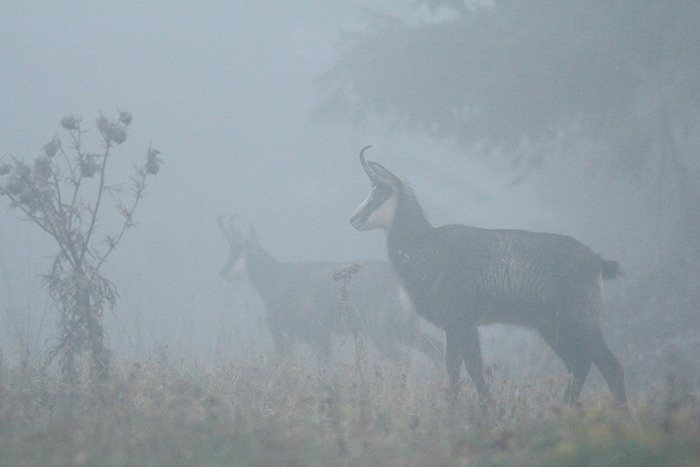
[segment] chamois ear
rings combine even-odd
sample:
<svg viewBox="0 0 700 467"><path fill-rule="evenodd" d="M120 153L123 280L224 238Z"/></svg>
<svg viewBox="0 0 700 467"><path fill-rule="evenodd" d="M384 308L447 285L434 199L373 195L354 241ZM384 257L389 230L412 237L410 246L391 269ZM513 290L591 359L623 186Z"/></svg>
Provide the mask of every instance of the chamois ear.
<svg viewBox="0 0 700 467"><path fill-rule="evenodd" d="M360 152L360 158L361 164L373 185L375 185L381 182L389 185L395 187L401 183L400 180L389 171L381 165L372 161L366 161L364 154L366 150L367 150L373 147L370 145L366 145Z"/></svg>
<svg viewBox="0 0 700 467"><path fill-rule="evenodd" d="M223 234L230 243L239 243L241 236L240 232L235 228L234 221L236 217L241 217L236 213L229 217L228 223L224 224L224 215L219 215L217 218L217 222L220 229Z"/></svg>
<svg viewBox="0 0 700 467"><path fill-rule="evenodd" d="M390 186L395 187L401 184L400 179L387 169L380 164L373 161L367 161L367 165L380 181Z"/></svg>

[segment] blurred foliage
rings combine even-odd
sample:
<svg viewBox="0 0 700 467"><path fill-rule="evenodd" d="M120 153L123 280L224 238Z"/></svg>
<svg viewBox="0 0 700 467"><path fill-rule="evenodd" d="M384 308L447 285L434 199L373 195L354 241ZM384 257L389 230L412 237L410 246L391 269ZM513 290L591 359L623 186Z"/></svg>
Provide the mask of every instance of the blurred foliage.
<svg viewBox="0 0 700 467"><path fill-rule="evenodd" d="M524 145L546 144L578 133L617 142L617 153L630 170L643 161L651 140L643 125L648 124L635 116L635 106L647 86L670 87L661 91L671 113L686 111L695 116L700 97L700 4L693 0L648 2L581 0L544 0L536 2L493 1L489 6L468 3L462 8L455 7L462 2L433 0L425 2L433 12L440 7L457 9L460 14L450 21L409 24L382 14L372 15L365 30L345 34L341 54L336 64L320 79L327 95L318 112L360 120L372 115L384 115L413 131L423 131L437 138L453 138L458 146L467 147L482 139L512 150Z"/></svg>

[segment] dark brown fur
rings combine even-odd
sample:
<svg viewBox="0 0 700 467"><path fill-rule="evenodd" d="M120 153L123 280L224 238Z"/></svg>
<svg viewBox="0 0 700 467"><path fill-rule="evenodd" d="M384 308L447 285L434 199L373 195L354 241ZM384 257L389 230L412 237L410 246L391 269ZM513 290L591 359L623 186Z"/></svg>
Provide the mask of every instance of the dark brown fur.
<svg viewBox="0 0 700 467"><path fill-rule="evenodd" d="M379 164L365 161L361 153L361 159L373 185L367 202L356 211L350 223L360 230L373 214L368 209L379 209L380 201L396 203L390 225L385 225L390 260L420 315L444 329L446 334L446 363L453 393L458 394L461 366L463 362L481 397L488 397L489 391L484 378L477 325L493 323L511 323L535 328L564 362L572 376L563 399L568 404L577 400L593 362L600 369L617 403L627 403L622 366L605 343L599 324L602 279L611 279L621 275L618 262L604 260L580 242L568 236L515 230L494 230L455 225L434 228L430 225L411 190L400 180Z"/></svg>

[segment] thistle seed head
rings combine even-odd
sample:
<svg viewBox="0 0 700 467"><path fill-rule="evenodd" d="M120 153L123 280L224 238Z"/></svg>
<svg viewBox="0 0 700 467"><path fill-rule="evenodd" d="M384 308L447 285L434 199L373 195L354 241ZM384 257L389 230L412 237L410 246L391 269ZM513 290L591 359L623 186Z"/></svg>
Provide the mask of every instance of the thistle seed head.
<svg viewBox="0 0 700 467"><path fill-rule="evenodd" d="M27 179L30 177L31 173L31 168L23 162L19 162L16 167L15 170L18 176L22 179Z"/></svg>
<svg viewBox="0 0 700 467"><path fill-rule="evenodd" d="M115 125L114 124L109 135L112 140L117 144L121 144L126 141L127 135L125 128Z"/></svg>
<svg viewBox="0 0 700 467"><path fill-rule="evenodd" d="M108 120L104 115L100 115L96 120L96 126L101 133L106 134L109 130L111 126L110 122Z"/></svg>
<svg viewBox="0 0 700 467"><path fill-rule="evenodd" d="M157 157L160 153L160 151L156 149L150 149L150 147L147 153L147 159L150 160L156 159Z"/></svg>
<svg viewBox="0 0 700 467"><path fill-rule="evenodd" d="M19 195L23 190L23 184L21 180L15 177L9 177L5 184L4 190L11 195Z"/></svg>
<svg viewBox="0 0 700 467"><path fill-rule="evenodd" d="M156 158L152 158L154 159L149 159L145 165L146 171L149 174L157 174L160 168L160 161Z"/></svg>
<svg viewBox="0 0 700 467"><path fill-rule="evenodd" d="M127 137L125 126L115 121L111 121L102 115L96 119L96 126L102 134L105 139L109 141L112 141L117 144L121 144L126 141ZM120 123L121 121L121 115L120 117Z"/></svg>
<svg viewBox="0 0 700 467"><path fill-rule="evenodd" d="M63 128L68 130L70 131L79 129L78 128L78 124L80 120L81 119L77 119L74 115L70 114L63 117L60 123Z"/></svg>
<svg viewBox="0 0 700 467"><path fill-rule="evenodd" d="M51 162L48 156L38 156L34 162L34 170L35 176L41 179L46 180L51 174Z"/></svg>
<svg viewBox="0 0 700 467"><path fill-rule="evenodd" d="M97 172L99 168L99 164L95 160L93 156L89 155L82 159L81 159L79 164L80 168L81 176L86 178L90 178L94 176Z"/></svg>
<svg viewBox="0 0 700 467"><path fill-rule="evenodd" d="M44 153L50 158L55 156L59 148L59 144L58 141L54 138L53 140L46 144L43 148Z"/></svg>
<svg viewBox="0 0 700 467"><path fill-rule="evenodd" d="M119 117L119 121L125 125L126 126L128 126L131 122L133 118L132 114L128 111L120 111Z"/></svg>
<svg viewBox="0 0 700 467"><path fill-rule="evenodd" d="M20 192L19 197L19 202L28 206L31 207L35 204L36 197L33 191L28 187L24 187L24 189Z"/></svg>

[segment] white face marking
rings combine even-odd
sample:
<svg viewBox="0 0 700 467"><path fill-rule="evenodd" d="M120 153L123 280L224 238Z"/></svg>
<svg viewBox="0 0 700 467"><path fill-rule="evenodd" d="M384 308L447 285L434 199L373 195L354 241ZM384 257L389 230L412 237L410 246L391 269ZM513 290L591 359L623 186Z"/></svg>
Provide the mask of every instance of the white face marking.
<svg viewBox="0 0 700 467"><path fill-rule="evenodd" d="M236 260L231 268L225 278L229 282L237 282L245 279L248 277L247 270L247 266L245 254L243 254Z"/></svg>
<svg viewBox="0 0 700 467"><path fill-rule="evenodd" d="M378 202L374 186L365 201L356 209L351 218L351 223L354 228L359 231L371 230L380 228L387 232L392 227L396 206L396 190L392 190L391 196L377 206L373 205ZM369 214L367 210L372 210Z"/></svg>

